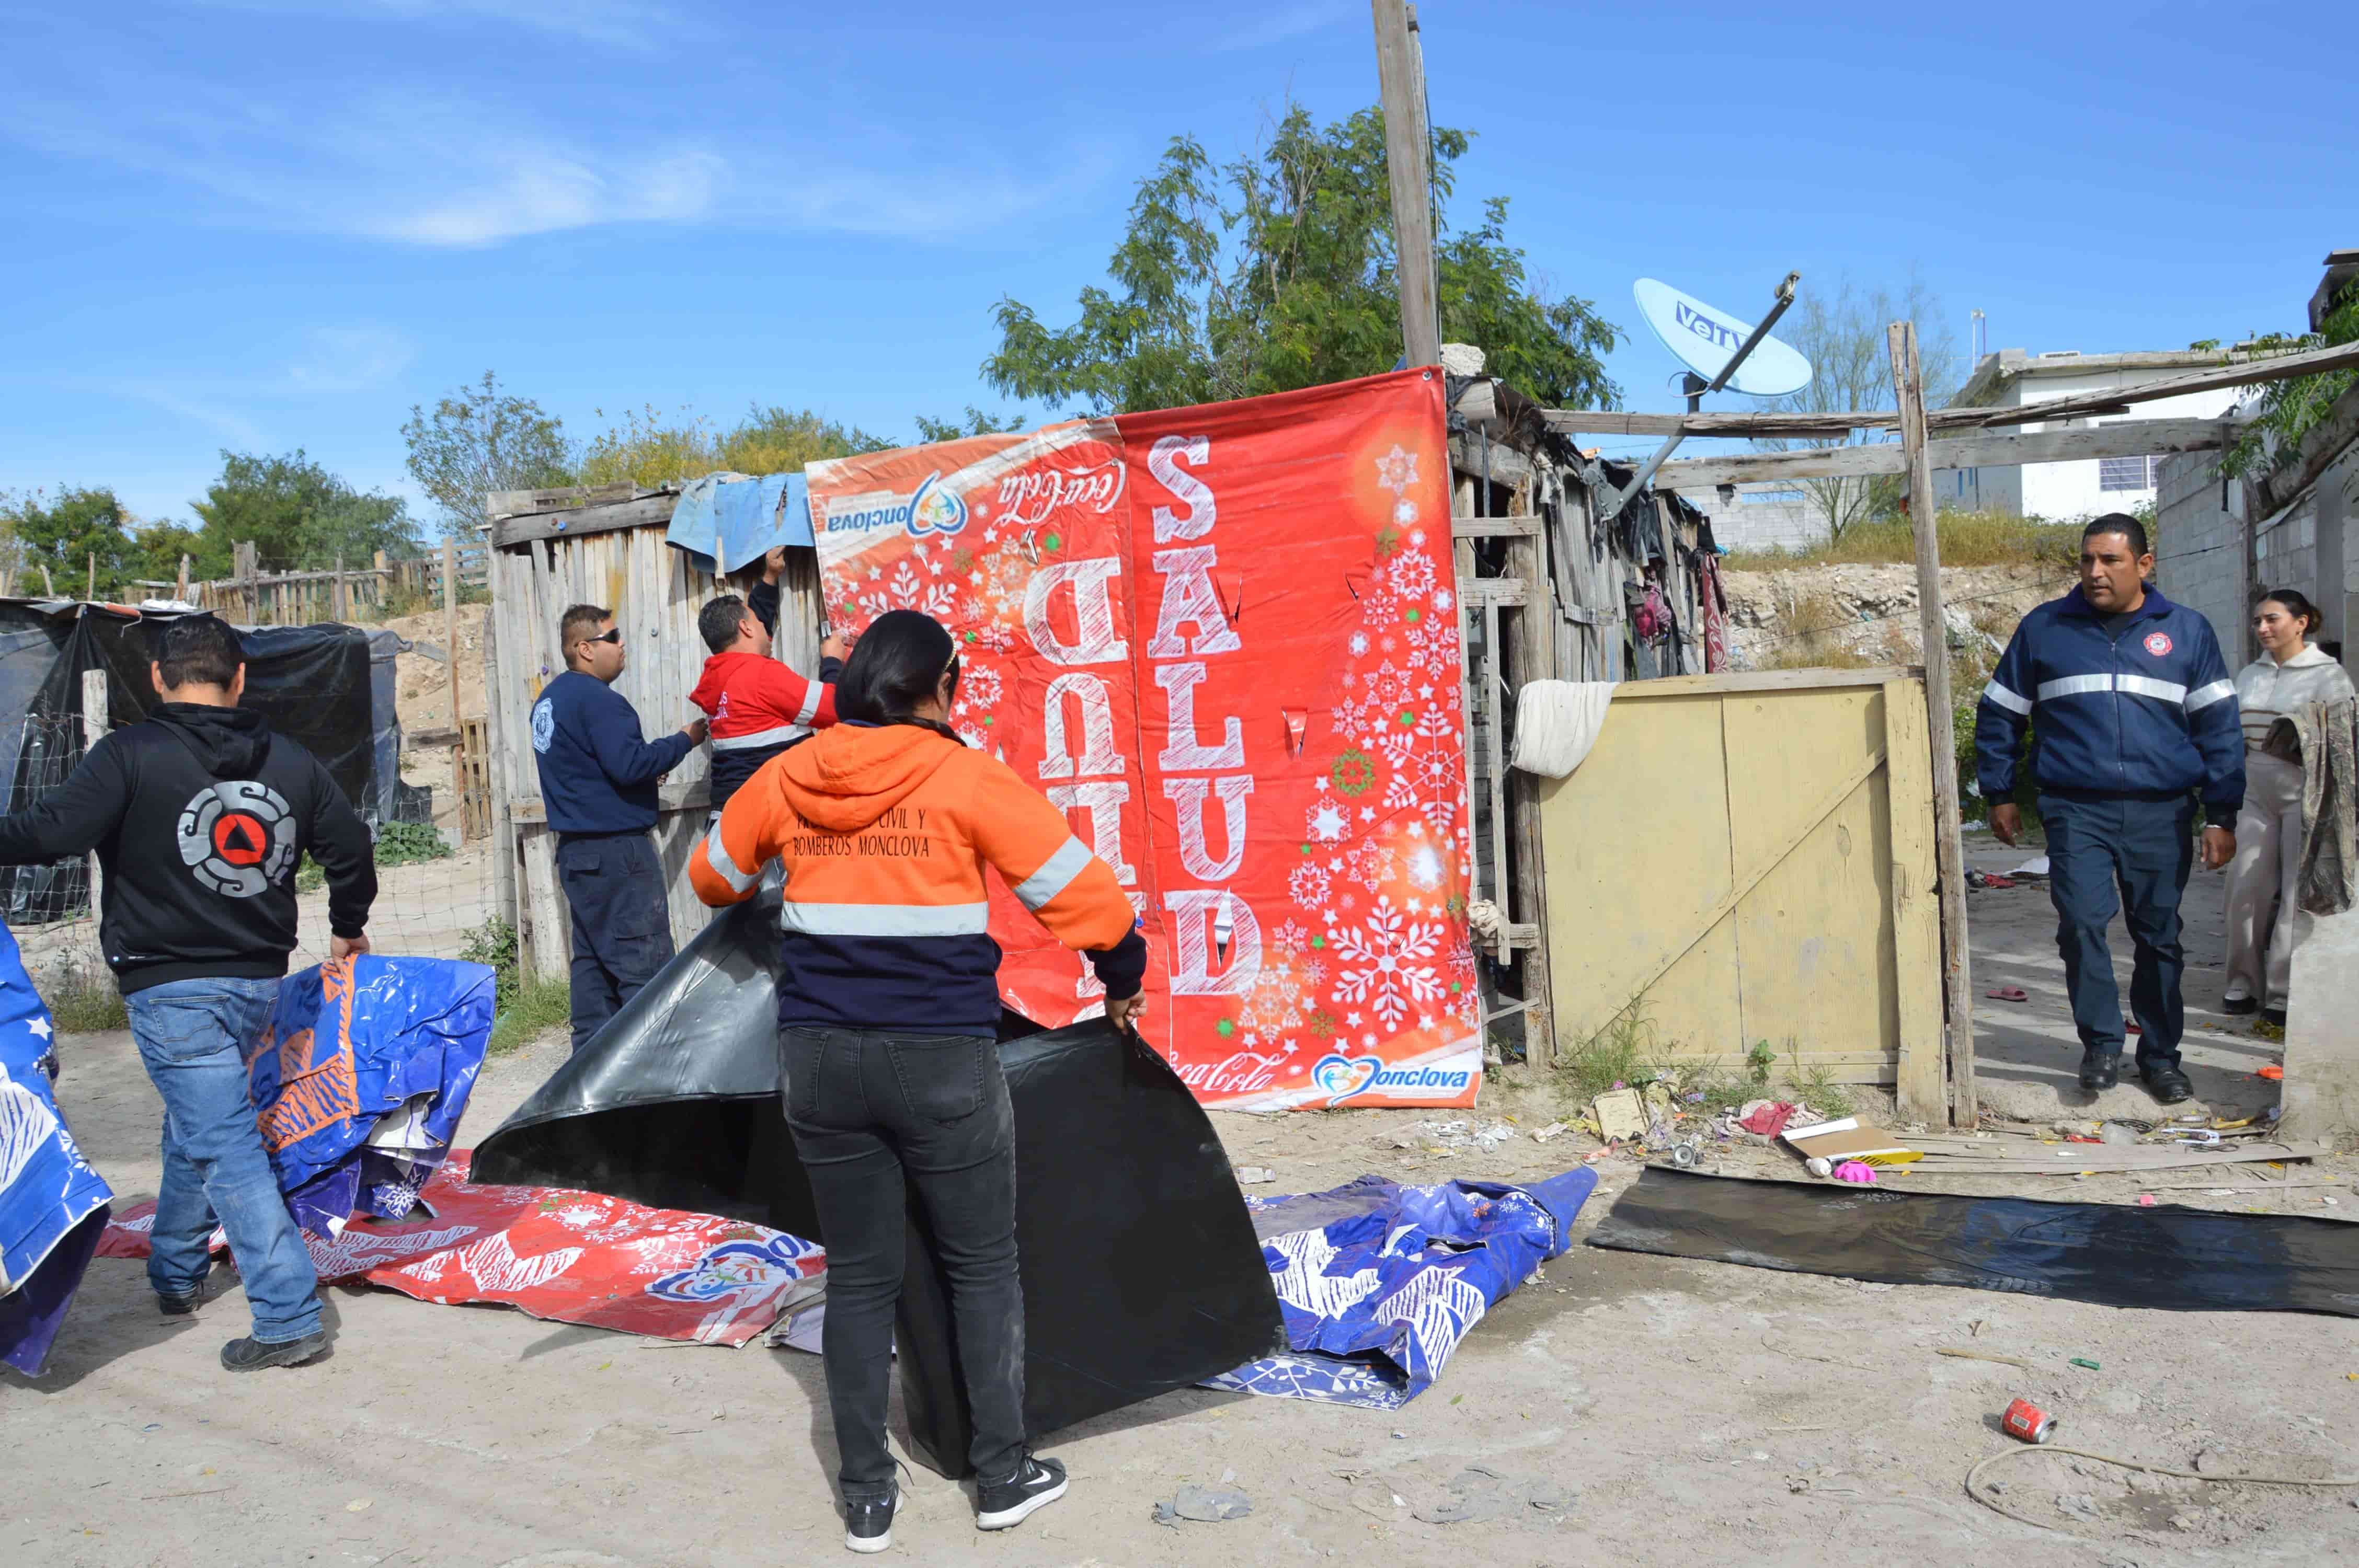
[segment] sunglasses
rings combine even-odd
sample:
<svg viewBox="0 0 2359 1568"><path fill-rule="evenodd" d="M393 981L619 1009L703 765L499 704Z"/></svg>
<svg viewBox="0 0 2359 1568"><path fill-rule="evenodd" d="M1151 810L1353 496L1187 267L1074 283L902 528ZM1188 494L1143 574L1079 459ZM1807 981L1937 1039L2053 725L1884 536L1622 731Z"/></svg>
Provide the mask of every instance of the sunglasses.
<svg viewBox="0 0 2359 1568"><path fill-rule="evenodd" d="M577 640L582 642L620 644L623 639L623 635L619 626L596 635Z"/></svg>

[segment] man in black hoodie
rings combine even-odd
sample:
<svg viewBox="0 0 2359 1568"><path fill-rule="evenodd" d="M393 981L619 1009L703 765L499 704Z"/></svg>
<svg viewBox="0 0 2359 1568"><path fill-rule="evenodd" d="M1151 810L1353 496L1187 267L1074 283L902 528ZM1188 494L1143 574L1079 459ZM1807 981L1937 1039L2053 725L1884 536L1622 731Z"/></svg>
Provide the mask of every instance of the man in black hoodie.
<svg viewBox="0 0 2359 1568"><path fill-rule="evenodd" d="M105 879L100 944L124 996L136 1045L165 1108L162 1176L151 1235L149 1280L168 1316L194 1312L211 1269L207 1241L217 1222L227 1234L253 1314L253 1336L225 1345L221 1364L230 1371L297 1365L326 1349L313 1264L280 1194L248 1094L247 1056L267 1022L297 935L294 871L307 849L328 874L332 959L368 951L364 925L376 888L370 836L323 766L297 743L271 734L259 713L237 708L246 675L236 633L209 614L172 622L159 636L150 677L162 702L145 722L112 731L92 746L70 780L32 806L0 818L0 864L41 863L97 850Z"/></svg>

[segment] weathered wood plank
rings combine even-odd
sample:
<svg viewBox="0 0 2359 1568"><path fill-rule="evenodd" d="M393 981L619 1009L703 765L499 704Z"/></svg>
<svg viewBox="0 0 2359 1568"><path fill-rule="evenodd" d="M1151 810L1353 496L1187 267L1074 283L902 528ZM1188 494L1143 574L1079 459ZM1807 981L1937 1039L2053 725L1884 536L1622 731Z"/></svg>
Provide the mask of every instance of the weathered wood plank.
<svg viewBox="0 0 2359 1568"><path fill-rule="evenodd" d="M1536 515L1509 515L1485 518L1452 518L1452 538L1468 539L1499 537L1522 538L1537 537L1542 526L1542 519Z"/></svg>
<svg viewBox="0 0 2359 1568"><path fill-rule="evenodd" d="M1936 1126L1948 1121L1943 1021L1944 1001L1930 749L1923 684L1915 680L1894 680L1885 685L1891 918L1894 946L1898 1057L1897 1098L1901 1120Z"/></svg>
<svg viewBox="0 0 2359 1568"><path fill-rule="evenodd" d="M2085 396L1989 409L1942 409L1928 416L1930 427L1946 430L1973 426L1995 426L2098 415L2116 406L2155 401L2201 392L2270 383L2332 371L2359 367L2359 341L2311 351L2233 363L2132 386L2090 394Z"/></svg>
<svg viewBox="0 0 2359 1568"><path fill-rule="evenodd" d="M1880 666L1856 669L1814 668L1676 676L1625 682L1616 687L1612 698L1614 703L1745 693L1848 687L1880 687L1892 680L1914 678L1922 674L1919 666Z"/></svg>
<svg viewBox="0 0 2359 1568"><path fill-rule="evenodd" d="M505 550L561 536L578 536L669 523L678 500L676 495L663 493L610 504L496 521L491 528L493 546Z"/></svg>
<svg viewBox="0 0 2359 1568"><path fill-rule="evenodd" d="M1527 602L1526 585L1517 578L1462 578L1460 588L1462 596L1474 607L1490 607L1507 605L1521 606Z"/></svg>
<svg viewBox="0 0 2359 1568"><path fill-rule="evenodd" d="M1887 344L1902 424L1902 444L1908 460L1908 491L1916 552L1929 730L1946 1016L1949 1106L1952 1126L1973 1127L1978 1118L1974 1080L1973 1011L1956 753L1938 537L1917 334L1912 320L1890 325Z"/></svg>
<svg viewBox="0 0 2359 1568"><path fill-rule="evenodd" d="M484 501L486 516L496 519L518 515L572 509L631 500L640 493L639 487L625 480L595 486L575 486L487 492Z"/></svg>
<svg viewBox="0 0 2359 1568"><path fill-rule="evenodd" d="M1439 320L1432 259L1432 220L1427 132L1424 125L1425 81L1409 8L1402 0L1372 0L1384 117L1389 191L1399 264L1396 268L1407 364L1413 366L1435 365L1440 360Z"/></svg>
<svg viewBox="0 0 2359 1568"><path fill-rule="evenodd" d="M2074 429L1953 438L1930 442L1929 460L1933 469L1941 470L2218 449L2233 421L2170 418L2127 421ZM1655 482L1669 488L1696 488L1777 480L1898 474L1907 470L1906 453L1897 441L1668 460L1658 471Z"/></svg>

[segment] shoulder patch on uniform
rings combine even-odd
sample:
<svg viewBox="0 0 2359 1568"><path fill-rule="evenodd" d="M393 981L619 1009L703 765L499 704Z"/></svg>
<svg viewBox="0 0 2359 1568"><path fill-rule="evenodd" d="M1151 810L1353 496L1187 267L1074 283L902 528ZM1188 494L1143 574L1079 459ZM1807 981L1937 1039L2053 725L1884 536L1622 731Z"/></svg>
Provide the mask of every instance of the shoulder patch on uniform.
<svg viewBox="0 0 2359 1568"><path fill-rule="evenodd" d="M554 722L553 705L549 698L545 697L534 706L531 717L531 741L536 752L546 753L553 738Z"/></svg>
<svg viewBox="0 0 2359 1568"><path fill-rule="evenodd" d="M2172 639L2165 633L2158 631L2148 635L2144 641L2144 646L2150 654L2158 658L2165 656L2173 651L2174 644Z"/></svg>

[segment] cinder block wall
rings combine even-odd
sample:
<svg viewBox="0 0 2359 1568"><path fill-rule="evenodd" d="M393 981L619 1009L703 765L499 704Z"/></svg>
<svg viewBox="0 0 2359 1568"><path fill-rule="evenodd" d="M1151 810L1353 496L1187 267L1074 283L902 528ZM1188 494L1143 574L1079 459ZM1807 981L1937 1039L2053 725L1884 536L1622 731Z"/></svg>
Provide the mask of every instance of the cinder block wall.
<svg viewBox="0 0 2359 1568"><path fill-rule="evenodd" d="M2233 670L2241 665L2243 613L2238 604L2235 519L2223 503L2216 452L2174 454L2160 464L2157 505L2157 581L2167 598L2201 612L2211 623Z"/></svg>

